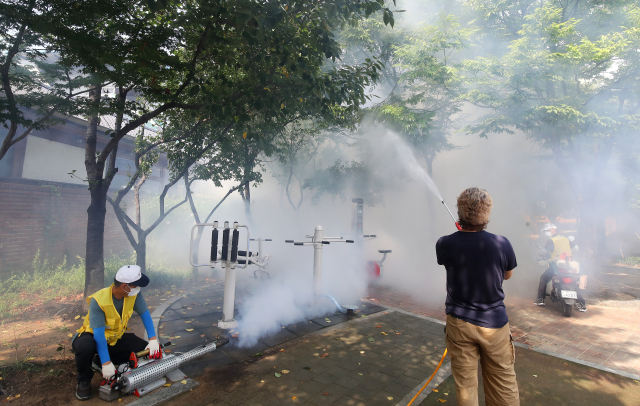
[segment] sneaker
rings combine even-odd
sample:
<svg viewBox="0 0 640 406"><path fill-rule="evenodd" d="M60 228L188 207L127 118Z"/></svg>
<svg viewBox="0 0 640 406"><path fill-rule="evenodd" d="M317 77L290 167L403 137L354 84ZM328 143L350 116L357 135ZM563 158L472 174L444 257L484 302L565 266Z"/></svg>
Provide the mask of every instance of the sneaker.
<svg viewBox="0 0 640 406"><path fill-rule="evenodd" d="M91 382L89 381L86 382L80 381L77 383L77 387L75 395L78 400L82 401L89 400L91 397Z"/></svg>
<svg viewBox="0 0 640 406"><path fill-rule="evenodd" d="M576 302L575 305L576 309L581 312L587 312L587 310L586 306L582 303L580 302Z"/></svg>
<svg viewBox="0 0 640 406"><path fill-rule="evenodd" d="M101 367L100 359L99 359L98 355L95 355L92 361L91 368L96 372L101 372L102 368Z"/></svg>
<svg viewBox="0 0 640 406"><path fill-rule="evenodd" d="M545 299L543 299L539 298L534 301L534 303L535 305L540 306L545 306Z"/></svg>

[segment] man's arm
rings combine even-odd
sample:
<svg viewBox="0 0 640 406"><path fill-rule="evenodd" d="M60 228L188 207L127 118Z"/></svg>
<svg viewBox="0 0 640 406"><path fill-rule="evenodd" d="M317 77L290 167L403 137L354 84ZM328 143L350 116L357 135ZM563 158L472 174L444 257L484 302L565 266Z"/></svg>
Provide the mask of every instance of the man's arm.
<svg viewBox="0 0 640 406"><path fill-rule="evenodd" d="M156 338L156 334L151 316L147 306L146 302L141 293L136 296L136 300L134 304L134 311L139 314L143 322L145 329L150 340L154 339Z"/></svg>
<svg viewBox="0 0 640 406"><path fill-rule="evenodd" d="M93 331L93 336L96 343L98 354L100 358L100 361L103 365L111 363L105 333L105 327L106 323L105 318L105 313L100 307L95 299L92 299L90 303L90 310L89 315L90 326Z"/></svg>
<svg viewBox="0 0 640 406"><path fill-rule="evenodd" d="M504 280L507 280L511 278L513 274L513 270L508 270L510 271L505 271L504 278Z"/></svg>

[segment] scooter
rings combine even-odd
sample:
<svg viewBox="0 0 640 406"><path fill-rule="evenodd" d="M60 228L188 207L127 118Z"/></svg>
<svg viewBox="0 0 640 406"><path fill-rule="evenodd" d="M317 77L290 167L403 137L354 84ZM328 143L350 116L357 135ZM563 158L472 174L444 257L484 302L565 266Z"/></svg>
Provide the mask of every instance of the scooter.
<svg viewBox="0 0 640 406"><path fill-rule="evenodd" d="M577 293L580 282L580 276L579 263L576 261L572 261L570 256L566 256L559 260L555 261L555 265L550 265L556 267L556 273L547 286L547 294L551 299L553 303L560 303L564 317L571 317L573 308L578 298Z"/></svg>
<svg viewBox="0 0 640 406"><path fill-rule="evenodd" d="M580 275L580 268L578 262L572 260L571 256L564 254L559 259L549 260L539 259L538 263L546 267L552 267L556 270L554 275L547 285L546 296L550 297L553 303L559 303L562 309L564 317L571 317L573 308L575 307L578 297L577 293L579 288L586 289L586 275ZM542 246L538 243L536 243L539 249L543 250Z"/></svg>

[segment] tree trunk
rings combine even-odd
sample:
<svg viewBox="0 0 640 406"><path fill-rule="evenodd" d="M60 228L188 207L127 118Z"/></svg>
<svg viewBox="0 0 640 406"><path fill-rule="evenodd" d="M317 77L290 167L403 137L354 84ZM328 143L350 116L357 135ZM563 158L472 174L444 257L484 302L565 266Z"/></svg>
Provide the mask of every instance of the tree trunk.
<svg viewBox="0 0 640 406"><path fill-rule="evenodd" d="M87 210L88 216L86 248L86 261L84 298L105 287L104 286L104 234L106 210L106 194L102 185L99 187L95 187L90 191L91 197L91 203Z"/></svg>
<svg viewBox="0 0 640 406"><path fill-rule="evenodd" d="M136 249L136 265L140 266L142 272L146 272L146 238L147 236L145 232L138 232L138 238Z"/></svg>
<svg viewBox="0 0 640 406"><path fill-rule="evenodd" d="M246 217L249 224L249 226L254 227L254 223L252 218L251 207L250 183L251 182L246 182L244 186L243 201L244 199Z"/></svg>
<svg viewBox="0 0 640 406"><path fill-rule="evenodd" d="M104 233L106 210L106 198L109 185L103 178L103 172L97 164L96 157L97 135L97 128L99 120L99 109L101 93L101 88L98 83L95 89L89 92L89 97L92 110L87 125L85 155L85 164L91 199L90 205L87 210L88 218L87 225L85 282L84 297L89 296L104 287Z"/></svg>

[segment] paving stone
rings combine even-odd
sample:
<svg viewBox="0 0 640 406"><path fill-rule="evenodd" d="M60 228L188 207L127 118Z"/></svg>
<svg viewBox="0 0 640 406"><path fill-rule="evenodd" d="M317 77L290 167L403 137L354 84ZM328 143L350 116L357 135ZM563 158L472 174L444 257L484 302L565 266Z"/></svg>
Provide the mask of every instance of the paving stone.
<svg viewBox="0 0 640 406"><path fill-rule="evenodd" d="M285 326L287 330L299 336L305 335L323 328L323 326L317 323L311 322L313 321L303 320L303 321Z"/></svg>
<svg viewBox="0 0 640 406"><path fill-rule="evenodd" d="M183 317L181 316L184 316L170 309L166 309L162 314L160 320L160 325L164 322L175 320Z"/></svg>
<svg viewBox="0 0 640 406"><path fill-rule="evenodd" d="M334 404L338 399L338 397L334 396L330 395L332 394L325 395L322 393L319 393L312 395L308 402L309 403L315 406L329 406Z"/></svg>
<svg viewBox="0 0 640 406"><path fill-rule="evenodd" d="M346 321L346 317L341 316L341 315L332 314L330 315L325 315L327 316L312 319L311 321L320 325L323 327L326 327L338 324L339 323Z"/></svg>
<svg viewBox="0 0 640 406"><path fill-rule="evenodd" d="M260 341L270 347L276 346L285 342L299 337L295 334L285 329L281 329L281 330L273 334L266 336L260 337Z"/></svg>

